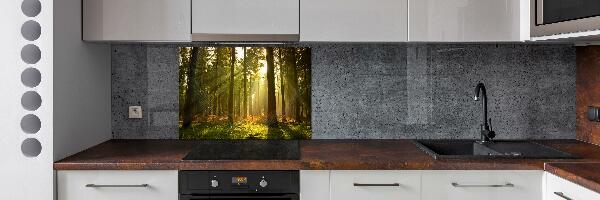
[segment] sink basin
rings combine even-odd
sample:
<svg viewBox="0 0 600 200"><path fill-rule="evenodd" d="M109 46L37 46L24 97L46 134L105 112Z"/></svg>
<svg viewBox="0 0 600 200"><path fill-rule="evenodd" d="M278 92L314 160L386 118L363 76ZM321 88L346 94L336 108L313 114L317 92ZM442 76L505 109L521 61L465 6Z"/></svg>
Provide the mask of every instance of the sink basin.
<svg viewBox="0 0 600 200"><path fill-rule="evenodd" d="M571 154L538 143L527 141L516 141L502 140L481 144L473 140L414 140L414 143L421 149L436 159L462 159L485 158L519 158L542 159L567 159L578 158Z"/></svg>

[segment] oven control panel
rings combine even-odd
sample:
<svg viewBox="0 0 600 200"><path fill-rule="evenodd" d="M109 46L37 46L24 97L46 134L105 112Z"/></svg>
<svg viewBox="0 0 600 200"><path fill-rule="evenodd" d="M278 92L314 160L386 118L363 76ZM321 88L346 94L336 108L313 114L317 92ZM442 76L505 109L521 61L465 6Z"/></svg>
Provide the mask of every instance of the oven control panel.
<svg viewBox="0 0 600 200"><path fill-rule="evenodd" d="M179 171L179 186L180 194L227 194L250 193L299 193L299 171Z"/></svg>

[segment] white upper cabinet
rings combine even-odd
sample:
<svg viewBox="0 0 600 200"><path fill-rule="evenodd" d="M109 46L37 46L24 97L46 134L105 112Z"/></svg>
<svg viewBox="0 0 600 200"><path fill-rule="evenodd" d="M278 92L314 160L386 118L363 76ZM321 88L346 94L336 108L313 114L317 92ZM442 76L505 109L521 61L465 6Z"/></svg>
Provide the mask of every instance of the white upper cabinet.
<svg viewBox="0 0 600 200"><path fill-rule="evenodd" d="M300 0L300 41L333 42L403 42L407 41L408 15L408 0Z"/></svg>
<svg viewBox="0 0 600 200"><path fill-rule="evenodd" d="M190 26L191 15L190 0L83 0L83 9L82 13L83 21L83 40L88 41L189 41L191 29Z"/></svg>
<svg viewBox="0 0 600 200"><path fill-rule="evenodd" d="M530 40L530 0L524 0L295 0L83 0L83 39L87 41L238 41L246 42L263 41L341 42L506 42Z"/></svg>
<svg viewBox="0 0 600 200"><path fill-rule="evenodd" d="M530 20L529 16L530 10L530 4L529 0L410 0L409 5L409 41L440 42L475 42L498 41L522 41L530 39Z"/></svg>
<svg viewBox="0 0 600 200"><path fill-rule="evenodd" d="M299 0L192 0L192 40L197 41L298 41L299 29Z"/></svg>

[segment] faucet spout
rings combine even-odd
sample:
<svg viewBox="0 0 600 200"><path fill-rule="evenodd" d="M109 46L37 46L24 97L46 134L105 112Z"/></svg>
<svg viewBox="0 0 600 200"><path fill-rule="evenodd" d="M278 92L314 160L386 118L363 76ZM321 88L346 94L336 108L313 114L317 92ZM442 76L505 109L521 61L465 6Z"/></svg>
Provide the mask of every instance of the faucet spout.
<svg viewBox="0 0 600 200"><path fill-rule="evenodd" d="M495 137L495 132L490 128L490 124L488 124L488 112L487 95L485 85L482 83L478 83L475 89L475 93L474 100L477 101L482 100L483 114L483 122L481 125L481 142L488 142Z"/></svg>

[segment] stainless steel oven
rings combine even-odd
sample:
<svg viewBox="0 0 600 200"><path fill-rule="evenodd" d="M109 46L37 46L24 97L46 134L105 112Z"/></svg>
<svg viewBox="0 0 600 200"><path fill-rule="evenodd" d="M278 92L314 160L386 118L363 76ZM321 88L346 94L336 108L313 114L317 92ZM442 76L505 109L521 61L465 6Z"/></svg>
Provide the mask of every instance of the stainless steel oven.
<svg viewBox="0 0 600 200"><path fill-rule="evenodd" d="M531 35L534 37L547 36L559 34L571 33L588 31L600 29L600 0L532 0L532 10L531 14L532 18L532 22Z"/></svg>
<svg viewBox="0 0 600 200"><path fill-rule="evenodd" d="M210 199L223 200L243 200L247 199L258 200L299 200L299 171L179 171L179 200L206 200Z"/></svg>

